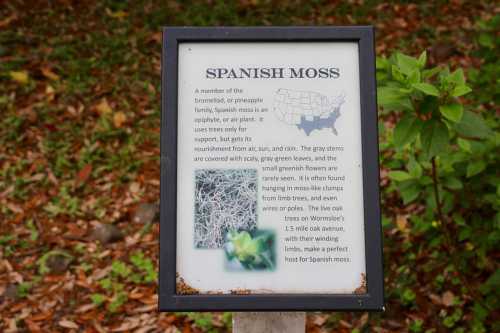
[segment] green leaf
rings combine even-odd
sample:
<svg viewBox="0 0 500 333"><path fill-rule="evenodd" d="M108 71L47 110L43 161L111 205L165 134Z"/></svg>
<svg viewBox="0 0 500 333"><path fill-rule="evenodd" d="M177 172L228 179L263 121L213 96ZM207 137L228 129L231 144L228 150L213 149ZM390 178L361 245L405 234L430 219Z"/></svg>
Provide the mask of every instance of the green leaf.
<svg viewBox="0 0 500 333"><path fill-rule="evenodd" d="M456 123L460 121L462 117L463 113L463 107L462 105L458 103L453 103L455 104L451 104L440 106L439 109L442 115L446 118Z"/></svg>
<svg viewBox="0 0 500 333"><path fill-rule="evenodd" d="M464 218L459 214L454 212L452 217L456 224L462 226L466 226L466 222Z"/></svg>
<svg viewBox="0 0 500 333"><path fill-rule="evenodd" d="M102 294L98 293L95 293L90 296L91 299L93 304L97 305L95 306L101 306L99 305L103 304L106 299L106 296Z"/></svg>
<svg viewBox="0 0 500 333"><path fill-rule="evenodd" d="M438 98L439 94L439 90L436 87L431 84L427 83L416 83L412 84L412 87L426 94L426 95L437 96Z"/></svg>
<svg viewBox="0 0 500 333"><path fill-rule="evenodd" d="M467 178L469 178L480 173L481 172L486 168L486 163L484 160L480 159L475 159L477 160L473 160L468 164L466 174Z"/></svg>
<svg viewBox="0 0 500 333"><path fill-rule="evenodd" d="M461 138L458 138L457 141L458 146L464 151L470 153L472 152L471 147L471 145L469 141Z"/></svg>
<svg viewBox="0 0 500 333"><path fill-rule="evenodd" d="M424 68L427 61L427 57L425 49L420 55L417 61L420 68Z"/></svg>
<svg viewBox="0 0 500 333"><path fill-rule="evenodd" d="M123 262L116 260L114 261L113 261L111 266L112 268L112 272L116 275L124 278L128 276L131 272L130 268Z"/></svg>
<svg viewBox="0 0 500 333"><path fill-rule="evenodd" d="M118 293L114 294L112 302L109 304L109 308L110 312L116 312L128 299L128 294L125 292L120 292Z"/></svg>
<svg viewBox="0 0 500 333"><path fill-rule="evenodd" d="M377 70L381 70L386 69L390 67L390 63L388 60L388 59L381 57L377 57L376 60L376 68Z"/></svg>
<svg viewBox="0 0 500 333"><path fill-rule="evenodd" d="M458 97L467 94L473 90L466 85L459 85L455 87L451 94L454 97Z"/></svg>
<svg viewBox="0 0 500 333"><path fill-rule="evenodd" d="M469 141L471 147L471 151L473 154L480 155L485 154L488 148L487 144L481 141Z"/></svg>
<svg viewBox="0 0 500 333"><path fill-rule="evenodd" d="M497 270L493 273L491 275L483 285L481 285L480 290L484 295L492 290L494 290L500 288L500 269L495 269Z"/></svg>
<svg viewBox="0 0 500 333"><path fill-rule="evenodd" d="M113 286L113 284L110 278L105 278L98 281L98 282L101 287L106 290L111 290Z"/></svg>
<svg viewBox="0 0 500 333"><path fill-rule="evenodd" d="M28 296L29 295L29 291L32 289L33 285L33 283L31 282L21 282L17 287L17 295L22 298L24 298Z"/></svg>
<svg viewBox="0 0 500 333"><path fill-rule="evenodd" d="M417 69L416 69L409 73L408 80L411 84L415 83L419 83L421 80L420 71Z"/></svg>
<svg viewBox="0 0 500 333"><path fill-rule="evenodd" d="M396 55L396 59L399 70L404 74L408 76L413 71L419 68L419 64L417 60L418 59L405 55L401 53L397 53Z"/></svg>
<svg viewBox="0 0 500 333"><path fill-rule="evenodd" d="M443 183L444 186L450 189L455 190L461 189L463 186L462 182L457 178L455 177L449 177L451 178L446 178Z"/></svg>
<svg viewBox="0 0 500 333"><path fill-rule="evenodd" d="M479 324L481 328L474 330L476 332L486 332L486 330L483 325L482 323L488 316L490 312L485 308L476 300L474 304L473 311L475 320L474 324L475 328L479 327L477 325ZM480 291L482 292L481 288Z"/></svg>
<svg viewBox="0 0 500 333"><path fill-rule="evenodd" d="M394 144L398 147L402 147L407 144L413 142L422 128L423 122L417 117L413 115L406 115L397 123L394 132L394 138L393 136Z"/></svg>
<svg viewBox="0 0 500 333"><path fill-rule="evenodd" d="M394 65L392 65L391 70L392 75L395 80L403 83L405 82L405 78L403 75L403 73L400 68Z"/></svg>
<svg viewBox="0 0 500 333"><path fill-rule="evenodd" d="M412 157L410 157L410 162L409 160L408 166L409 174L410 174L412 178L418 179L422 176L423 172L423 170L419 163Z"/></svg>
<svg viewBox="0 0 500 333"><path fill-rule="evenodd" d="M465 85L465 77L462 69L460 68L459 68L449 75L449 81L453 83L458 86L459 85Z"/></svg>
<svg viewBox="0 0 500 333"><path fill-rule="evenodd" d="M387 109L400 109L402 108L408 110L412 109L411 103L408 97L408 94L404 92L399 88L391 87L381 87L377 89L377 94L378 104Z"/></svg>
<svg viewBox="0 0 500 333"><path fill-rule="evenodd" d="M431 158L439 154L445 150L447 145L449 142L448 130L446 126L440 121L436 120L431 120L426 122L421 133L421 137L422 147L427 158Z"/></svg>
<svg viewBox="0 0 500 333"><path fill-rule="evenodd" d="M424 79L428 79L432 77L438 73L442 70L440 67L434 67L434 68L422 71L422 76Z"/></svg>
<svg viewBox="0 0 500 333"><path fill-rule="evenodd" d="M412 178L410 174L406 172L402 171L392 171L388 173L388 177L392 180L399 181L403 181L408 180Z"/></svg>
<svg viewBox="0 0 500 333"><path fill-rule="evenodd" d="M377 96L379 104L383 105L388 104L401 99L402 98L406 96L401 92L399 88L391 87L379 87L377 90Z"/></svg>
<svg viewBox="0 0 500 333"><path fill-rule="evenodd" d="M400 191L403 201L405 205L417 199L421 191L417 184L415 183L410 183L409 185L400 187Z"/></svg>
<svg viewBox="0 0 500 333"><path fill-rule="evenodd" d="M495 47L495 44L493 35L488 33L481 33L478 39L479 44L484 47L492 49Z"/></svg>
<svg viewBox="0 0 500 333"><path fill-rule="evenodd" d="M491 134L491 130L480 115L469 111L465 111L460 122L454 125L454 129L460 134L467 137L476 138L487 138Z"/></svg>

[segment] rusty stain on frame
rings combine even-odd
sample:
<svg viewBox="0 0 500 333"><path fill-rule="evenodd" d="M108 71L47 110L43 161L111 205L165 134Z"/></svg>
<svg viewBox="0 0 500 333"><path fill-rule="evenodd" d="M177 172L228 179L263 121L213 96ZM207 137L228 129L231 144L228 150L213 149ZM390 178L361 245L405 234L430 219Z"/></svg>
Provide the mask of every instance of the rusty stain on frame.
<svg viewBox="0 0 500 333"><path fill-rule="evenodd" d="M367 288L366 275L367 274L363 273L361 275L361 285L352 292L355 294L366 294L367 292Z"/></svg>
<svg viewBox="0 0 500 333"><path fill-rule="evenodd" d="M176 293L178 294L187 295L200 294L199 290L190 286L190 285L186 283L184 279L178 274L180 273L176 273Z"/></svg>

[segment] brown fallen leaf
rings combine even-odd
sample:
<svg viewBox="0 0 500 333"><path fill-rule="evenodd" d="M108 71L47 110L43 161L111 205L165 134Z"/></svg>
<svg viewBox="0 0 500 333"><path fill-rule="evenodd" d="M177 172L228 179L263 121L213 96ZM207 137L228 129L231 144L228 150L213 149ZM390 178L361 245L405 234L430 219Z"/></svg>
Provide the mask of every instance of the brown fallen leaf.
<svg viewBox="0 0 500 333"><path fill-rule="evenodd" d="M182 332L183 333L191 333L192 331L191 326L186 322L184 325Z"/></svg>
<svg viewBox="0 0 500 333"><path fill-rule="evenodd" d="M75 322L65 319L63 319L58 322L59 326L66 328L74 329L78 329L79 327Z"/></svg>
<svg viewBox="0 0 500 333"><path fill-rule="evenodd" d="M130 312L135 313L142 313L149 312L153 311L157 309L157 305L155 304L151 304L153 305L146 305L135 308Z"/></svg>
<svg viewBox="0 0 500 333"><path fill-rule="evenodd" d="M35 333L41 332L41 329L39 325L33 321L29 319L25 319L24 321L30 332Z"/></svg>
<svg viewBox="0 0 500 333"><path fill-rule="evenodd" d="M14 191L15 187L16 186L12 185L8 187L2 192L0 192L0 199L5 198Z"/></svg>
<svg viewBox="0 0 500 333"><path fill-rule="evenodd" d="M408 230L408 223L407 216L403 215L398 215L396 220L396 224L398 228L401 232L407 232Z"/></svg>
<svg viewBox="0 0 500 333"><path fill-rule="evenodd" d="M75 310L75 313L84 313L92 309L96 308L96 304L92 303L88 304L85 304L79 307Z"/></svg>
<svg viewBox="0 0 500 333"><path fill-rule="evenodd" d="M162 33L160 32L156 32L152 34L149 38L150 41L153 41L159 44L161 44L162 40Z"/></svg>
<svg viewBox="0 0 500 333"><path fill-rule="evenodd" d="M100 115L104 115L108 114L112 112L112 109L109 104L106 98L103 98L99 104L97 104L95 108Z"/></svg>
<svg viewBox="0 0 500 333"><path fill-rule="evenodd" d="M393 328L400 328L404 326L404 325L394 320L389 320L388 319L387 324Z"/></svg>
<svg viewBox="0 0 500 333"><path fill-rule="evenodd" d="M328 315L315 315L313 318L312 323L317 326L323 326L328 319Z"/></svg>
<svg viewBox="0 0 500 333"><path fill-rule="evenodd" d="M339 322L340 326L344 327L345 328L352 328L353 326L349 323L347 321L341 320Z"/></svg>
<svg viewBox="0 0 500 333"><path fill-rule="evenodd" d="M13 21L17 19L17 13L16 15L15 13L11 15L2 20L0 20L0 28L6 27L7 26Z"/></svg>
<svg viewBox="0 0 500 333"><path fill-rule="evenodd" d="M157 325L150 325L142 327L138 329L133 333L147 333L152 331L155 330L156 326Z"/></svg>
<svg viewBox="0 0 500 333"><path fill-rule="evenodd" d="M125 113L120 111L113 114L113 123L117 128L121 128L124 123L125 123L127 119Z"/></svg>
<svg viewBox="0 0 500 333"><path fill-rule="evenodd" d="M38 321L45 320L51 317L53 313L52 311L48 311L46 312L37 313L37 314L31 316L30 319L32 321Z"/></svg>
<svg viewBox="0 0 500 333"><path fill-rule="evenodd" d="M6 317L5 322L7 326L7 330L4 331L7 333L16 333L18 332L18 328L16 322L17 319L15 318L10 318L12 319L7 318Z"/></svg>
<svg viewBox="0 0 500 333"><path fill-rule="evenodd" d="M49 85L47 85L45 92L47 96L47 100L50 101L52 101L54 99L55 95L55 91L53 87Z"/></svg>
<svg viewBox="0 0 500 333"><path fill-rule="evenodd" d="M39 173L34 175L29 178L30 181L37 182L45 178L47 176L43 173Z"/></svg>
<svg viewBox="0 0 500 333"><path fill-rule="evenodd" d="M5 205L8 209L17 214L20 214L24 212L24 210L19 206L13 203L11 203L7 202Z"/></svg>
<svg viewBox="0 0 500 333"><path fill-rule="evenodd" d="M23 84L23 85L28 83L29 81L29 76L28 72L24 71L10 71L9 74L12 80L16 81L18 83Z"/></svg>
<svg viewBox="0 0 500 333"><path fill-rule="evenodd" d="M77 188L86 182L89 178L91 174L92 170L92 165L90 164L86 164L77 174L75 178L74 186Z"/></svg>
<svg viewBox="0 0 500 333"><path fill-rule="evenodd" d="M442 298L442 304L448 307L452 306L453 305L455 296L454 295L451 291L447 291L443 293Z"/></svg>
<svg viewBox="0 0 500 333"><path fill-rule="evenodd" d="M51 68L46 67L42 67L41 70L42 74L47 78L50 80L55 81L61 80L59 79L61 78L50 69Z"/></svg>
<svg viewBox="0 0 500 333"><path fill-rule="evenodd" d="M58 180L50 168L47 168L46 171L48 179L51 183L57 186L59 185L59 181Z"/></svg>
<svg viewBox="0 0 500 333"><path fill-rule="evenodd" d="M430 293L429 298L433 304L437 305L441 305L442 303L442 298L439 296L435 294L431 294Z"/></svg>
<svg viewBox="0 0 500 333"><path fill-rule="evenodd" d="M144 294L136 289L135 289L131 291L128 296L131 299L139 299L145 296L144 295Z"/></svg>
<svg viewBox="0 0 500 333"><path fill-rule="evenodd" d="M126 11L119 10L114 12L112 11L108 8L106 8L105 11L108 16L113 18L117 18L120 19L128 16L128 13L124 12Z"/></svg>
<svg viewBox="0 0 500 333"><path fill-rule="evenodd" d="M100 333L107 333L107 329L106 331L96 320L93 320L93 327Z"/></svg>
<svg viewBox="0 0 500 333"><path fill-rule="evenodd" d="M176 333L180 332L178 328L174 325L168 327L162 332L165 333Z"/></svg>
<svg viewBox="0 0 500 333"><path fill-rule="evenodd" d="M141 322L140 321L137 317L130 317L132 318L128 318L117 327L110 330L113 332L122 332L129 331L139 326Z"/></svg>

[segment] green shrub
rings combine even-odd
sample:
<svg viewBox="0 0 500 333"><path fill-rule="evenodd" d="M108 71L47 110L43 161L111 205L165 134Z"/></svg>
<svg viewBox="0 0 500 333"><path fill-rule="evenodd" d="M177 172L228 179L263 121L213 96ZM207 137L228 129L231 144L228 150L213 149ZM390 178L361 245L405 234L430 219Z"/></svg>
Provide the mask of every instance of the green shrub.
<svg viewBox="0 0 500 333"><path fill-rule="evenodd" d="M434 261L434 269L446 270L450 282L470 295L475 300L474 315L483 310L482 319L499 307L499 272L495 267L491 254L498 246L500 239L500 176L498 172L500 144L499 121L492 110L488 112L463 98L473 90L467 83L462 69L451 70L446 67L426 68L426 52L415 58L397 52L389 58L377 59L378 95L382 118L391 117L396 119L394 129L382 130L382 165L388 172L390 183L384 192L385 200L395 193L405 206L419 207L409 219L411 237L419 237ZM446 317L444 325L452 328L459 320L459 315ZM404 304L410 304L409 293L400 294ZM476 287L478 281L488 281L480 288Z"/></svg>
<svg viewBox="0 0 500 333"><path fill-rule="evenodd" d="M500 59L498 55L500 54L500 37L497 32L500 30L500 15L497 15L488 20L479 20L476 24L478 33L475 39L476 49L472 55L483 60L482 61L480 68L470 70L468 74L470 79L474 86L474 99L483 104L497 106L500 104Z"/></svg>

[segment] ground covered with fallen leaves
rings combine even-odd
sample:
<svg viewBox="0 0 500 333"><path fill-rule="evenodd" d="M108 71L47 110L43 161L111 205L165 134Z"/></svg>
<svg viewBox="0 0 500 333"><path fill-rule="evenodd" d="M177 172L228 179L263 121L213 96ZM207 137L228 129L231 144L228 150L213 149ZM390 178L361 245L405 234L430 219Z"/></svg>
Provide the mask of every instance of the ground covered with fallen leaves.
<svg viewBox="0 0 500 333"><path fill-rule="evenodd" d="M151 1L73 1L69 0L37 1L8 0L0 2L0 332L225 332L231 329L231 313L157 313L157 288L159 169L161 28L165 25L330 25L373 24L377 29L376 54L383 55L398 49L414 56L427 49L431 63L472 68L481 67L481 60L473 55L478 20L485 20L500 12L493 1L468 1L462 0L418 2L346 1ZM466 332L459 326L472 318L470 310L463 310L451 326L443 322L443 313L452 314L468 305L473 295L461 294L460 288L452 286L436 289L431 286L437 273L426 267L431 258L419 257L417 262L403 262L409 243L420 241L411 234L406 216L419 207L405 207L392 196L386 195L384 201L387 312L383 313L308 313L307 332ZM410 291L399 286L408 274L408 266L419 279ZM497 310L484 319L486 327L492 327L499 314ZM389 181L382 170L382 184L384 189Z"/></svg>

